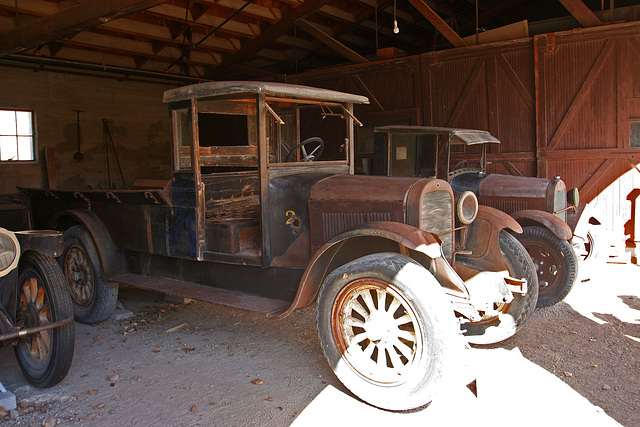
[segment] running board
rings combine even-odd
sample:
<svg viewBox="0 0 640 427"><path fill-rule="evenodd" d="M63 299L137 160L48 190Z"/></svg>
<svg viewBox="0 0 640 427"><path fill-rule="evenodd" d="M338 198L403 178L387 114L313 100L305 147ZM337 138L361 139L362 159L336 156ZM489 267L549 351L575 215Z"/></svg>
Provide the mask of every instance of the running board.
<svg viewBox="0 0 640 427"><path fill-rule="evenodd" d="M125 284L133 287L155 291L183 298L189 298L210 303L261 313L270 316L280 314L289 308L290 303L285 301L261 297L240 292L195 284L178 280L128 273L111 277L109 281Z"/></svg>

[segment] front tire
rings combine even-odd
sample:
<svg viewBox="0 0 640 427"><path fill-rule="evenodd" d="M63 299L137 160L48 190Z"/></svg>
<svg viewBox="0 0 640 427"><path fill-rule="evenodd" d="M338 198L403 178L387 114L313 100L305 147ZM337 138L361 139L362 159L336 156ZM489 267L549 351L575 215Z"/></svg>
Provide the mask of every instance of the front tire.
<svg viewBox="0 0 640 427"><path fill-rule="evenodd" d="M62 272L54 259L34 252L28 252L23 255L19 265L17 322L21 327L28 328L47 325L73 316L72 305ZM75 325L72 321L59 327L24 336L19 339L14 349L21 370L30 383L37 387L45 388L58 384L66 375L72 362L75 342Z"/></svg>
<svg viewBox="0 0 640 427"><path fill-rule="evenodd" d="M383 253L364 256L334 270L324 281L318 296L317 321L320 344L329 363L339 380L358 397L372 405L389 410L410 410L426 405L446 381L459 351L464 347L451 304L438 282L425 268L408 257L394 253Z"/></svg>
<svg viewBox="0 0 640 427"><path fill-rule="evenodd" d="M523 233L515 236L523 245L533 260L538 276L539 292L537 307L540 308L552 306L563 300L570 292L577 277L578 259L569 242L560 239L547 229L539 226L528 226L523 228Z"/></svg>
<svg viewBox="0 0 640 427"><path fill-rule="evenodd" d="M500 316L487 316L478 322L467 323L461 326L466 330L464 334L469 343L483 345L497 343L513 336L528 320L535 309L538 296L538 284L534 264L523 246L515 237L503 230L499 235L499 243L503 257L511 277L519 279L526 279L528 284L527 291L525 295L514 293L512 302L504 304L496 304L495 310L501 312Z"/></svg>
<svg viewBox="0 0 640 427"><path fill-rule="evenodd" d="M63 235L65 247L63 254L59 259L64 274L70 290L75 318L79 321L85 323L94 323L103 321L110 317L117 305L118 289L117 284L102 280L102 267L96 246L87 229L80 225L75 225L66 230Z"/></svg>

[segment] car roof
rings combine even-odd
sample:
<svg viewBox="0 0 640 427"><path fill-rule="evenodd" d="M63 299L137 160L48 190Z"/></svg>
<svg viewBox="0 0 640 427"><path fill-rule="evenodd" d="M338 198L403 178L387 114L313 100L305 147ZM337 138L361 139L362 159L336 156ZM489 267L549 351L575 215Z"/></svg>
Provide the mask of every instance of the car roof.
<svg viewBox="0 0 640 427"><path fill-rule="evenodd" d="M448 135L452 144L463 144L470 145L490 143L501 143L498 139L489 133L488 131L472 129L453 128L443 127L421 126L409 126L395 125L393 126L383 126L374 128L374 132L396 133L415 134L444 135Z"/></svg>
<svg viewBox="0 0 640 427"><path fill-rule="evenodd" d="M176 102L196 98L215 97L227 95L244 94L262 94L300 99L305 99L332 102L349 102L359 104L369 104L368 98L364 96L340 92L331 90L291 84L267 82L241 81L215 81L185 86L168 90L164 92L163 102Z"/></svg>

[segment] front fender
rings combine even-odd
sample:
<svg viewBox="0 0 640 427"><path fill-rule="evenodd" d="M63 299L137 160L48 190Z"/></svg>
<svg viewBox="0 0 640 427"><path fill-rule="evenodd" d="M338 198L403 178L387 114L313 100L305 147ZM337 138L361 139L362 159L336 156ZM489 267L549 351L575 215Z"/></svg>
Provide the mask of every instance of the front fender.
<svg viewBox="0 0 640 427"><path fill-rule="evenodd" d="M105 226L99 218L91 211L84 209L77 209L57 212L51 220L51 226L60 229L68 228L69 225L79 224L83 225L89 232L93 239L99 254L101 263L103 270L103 279L106 280L126 270L126 262L122 253L118 250L113 241Z"/></svg>
<svg viewBox="0 0 640 427"><path fill-rule="evenodd" d="M461 267L457 267L459 263L476 271L503 271L508 269L503 259L499 243L499 232L504 229L509 229L517 233L522 233L522 228L518 222L507 214L501 211L491 207L481 205L479 207L478 214L475 221L469 226L464 247L464 253L456 255L456 270L465 280L467 275L474 274Z"/></svg>
<svg viewBox="0 0 640 427"><path fill-rule="evenodd" d="M314 300L325 277L336 268L360 257L374 253L387 252L396 252L409 256L430 270L448 293L463 299L468 299L468 292L462 280L455 272L443 256L440 244L440 239L435 235L406 224L391 222L375 222L362 225L336 236L316 250L301 279L296 296L287 310L272 317L279 318L284 318L297 309L310 305Z"/></svg>
<svg viewBox="0 0 640 427"><path fill-rule="evenodd" d="M512 213L511 216L523 226L532 225L540 225L548 229L557 237L562 240L569 240L572 238L573 234L570 227L562 220L551 213L540 210L523 210Z"/></svg>

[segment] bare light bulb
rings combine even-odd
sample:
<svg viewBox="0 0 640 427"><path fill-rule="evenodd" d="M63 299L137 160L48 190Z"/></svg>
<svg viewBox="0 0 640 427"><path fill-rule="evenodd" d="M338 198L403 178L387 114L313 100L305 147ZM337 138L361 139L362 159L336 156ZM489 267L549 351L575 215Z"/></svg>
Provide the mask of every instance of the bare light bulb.
<svg viewBox="0 0 640 427"><path fill-rule="evenodd" d="M394 25L393 32L394 34L398 34L399 33L399 29L398 24L396 19L394 19Z"/></svg>

